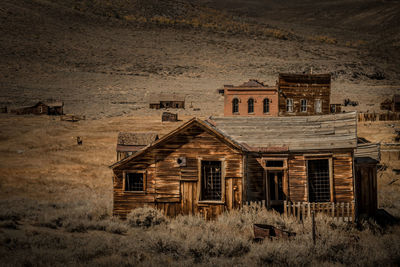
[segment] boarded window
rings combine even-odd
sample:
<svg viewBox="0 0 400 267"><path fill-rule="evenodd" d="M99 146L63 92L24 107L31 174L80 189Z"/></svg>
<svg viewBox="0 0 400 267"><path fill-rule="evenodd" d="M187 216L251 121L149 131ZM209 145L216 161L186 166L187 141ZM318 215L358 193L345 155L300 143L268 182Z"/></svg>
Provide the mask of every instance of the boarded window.
<svg viewBox="0 0 400 267"><path fill-rule="evenodd" d="M254 113L254 99L250 98L249 100L248 98L248 113Z"/></svg>
<svg viewBox="0 0 400 267"><path fill-rule="evenodd" d="M322 100L318 99L316 99L315 102L315 112L317 113L321 113L322 111Z"/></svg>
<svg viewBox="0 0 400 267"><path fill-rule="evenodd" d="M306 99L302 99L301 101L301 105L300 110L302 112L306 112L307 110L307 101Z"/></svg>
<svg viewBox="0 0 400 267"><path fill-rule="evenodd" d="M239 100L236 98L234 98L232 102L232 113L238 113L239 111Z"/></svg>
<svg viewBox="0 0 400 267"><path fill-rule="evenodd" d="M319 159L317 160L308 160L308 170L309 192L309 202L330 202L330 187L329 164L329 159Z"/></svg>
<svg viewBox="0 0 400 267"><path fill-rule="evenodd" d="M125 182L125 191L144 191L144 173L126 173Z"/></svg>
<svg viewBox="0 0 400 267"><path fill-rule="evenodd" d="M287 112L293 112L293 99L287 99L286 103L287 101Z"/></svg>
<svg viewBox="0 0 400 267"><path fill-rule="evenodd" d="M201 161L201 200L222 200L222 178L221 161Z"/></svg>
<svg viewBox="0 0 400 267"><path fill-rule="evenodd" d="M263 113L269 113L270 111L269 103L270 103L269 99L267 98L266 97L263 101Z"/></svg>

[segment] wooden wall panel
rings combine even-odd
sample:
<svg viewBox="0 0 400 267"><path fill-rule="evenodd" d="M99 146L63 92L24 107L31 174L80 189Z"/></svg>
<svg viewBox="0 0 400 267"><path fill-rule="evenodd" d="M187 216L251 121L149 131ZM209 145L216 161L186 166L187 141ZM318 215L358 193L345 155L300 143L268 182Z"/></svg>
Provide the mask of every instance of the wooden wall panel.
<svg viewBox="0 0 400 267"><path fill-rule="evenodd" d="M259 161L260 157L255 155L248 155L247 164L247 177L246 184L247 188L246 189L247 197L246 201L258 201L265 200L265 187L264 170L262 166Z"/></svg>
<svg viewBox="0 0 400 267"><path fill-rule="evenodd" d="M293 155L289 157L288 164L288 171L289 175L288 179L289 187L289 201L308 201L307 190L307 175L306 160L304 155Z"/></svg>
<svg viewBox="0 0 400 267"><path fill-rule="evenodd" d="M353 162L352 155L350 152L346 154L334 154L333 160L334 190L334 202L350 202L354 200L353 185Z"/></svg>
<svg viewBox="0 0 400 267"><path fill-rule="evenodd" d="M167 215L174 216L177 214L195 214L201 210L206 218L211 218L223 211L235 207L239 207L242 201L241 197L242 187L242 154L198 126L194 126L170 138L166 143L155 148L136 159L128 163L125 168L131 169L146 170L148 179L146 184L148 189L142 198L146 199L140 202L136 199L130 198L126 192L121 192L122 188L122 184L114 183L114 211L118 210L119 213L136 206L145 203L151 202L156 203L156 207L164 211ZM225 167L225 204L209 204L198 207L198 195L197 190L199 179L199 159L208 160L223 160ZM186 166L180 166L176 160L181 157L186 158ZM122 178L122 170L115 170L117 181Z"/></svg>

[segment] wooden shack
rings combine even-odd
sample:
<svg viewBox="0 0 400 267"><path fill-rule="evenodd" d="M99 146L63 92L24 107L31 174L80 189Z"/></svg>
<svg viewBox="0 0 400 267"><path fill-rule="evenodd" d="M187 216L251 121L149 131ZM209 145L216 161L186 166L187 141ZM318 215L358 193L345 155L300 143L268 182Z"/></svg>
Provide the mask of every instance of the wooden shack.
<svg viewBox="0 0 400 267"><path fill-rule="evenodd" d="M279 102L279 116L301 116L325 114L330 114L331 74L288 74L280 73L278 80Z"/></svg>
<svg viewBox="0 0 400 267"><path fill-rule="evenodd" d="M394 96L393 94L392 103L392 111L395 112L400 112L400 95L396 94Z"/></svg>
<svg viewBox="0 0 400 267"><path fill-rule="evenodd" d="M380 154L380 143L373 143L363 138L358 138L358 144L356 150L354 151L355 175L355 186L356 190L355 195L357 204L357 216L374 216L378 208L377 183L377 167L381 157Z"/></svg>
<svg viewBox="0 0 400 267"><path fill-rule="evenodd" d="M41 115L63 115L63 109L64 103L59 101L55 102L50 102L40 101L33 106L21 108L13 110L12 113L14 113L18 115L30 114Z"/></svg>
<svg viewBox="0 0 400 267"><path fill-rule="evenodd" d="M162 122L167 121L174 122L178 121L178 115L177 113L163 112L162 115Z"/></svg>
<svg viewBox="0 0 400 267"><path fill-rule="evenodd" d="M152 109L160 109L164 108L169 109L167 108L180 109L184 109L185 107L185 97L184 95L171 93L172 94L162 93L160 94L154 94L149 97L149 107Z"/></svg>
<svg viewBox="0 0 400 267"><path fill-rule="evenodd" d="M157 133L151 132L141 133L123 132L118 133L117 148L116 147L117 154L117 162L129 156L159 139Z"/></svg>
<svg viewBox="0 0 400 267"><path fill-rule="evenodd" d="M172 217L178 214L201 214L208 219L224 211L240 207L247 201L265 201L267 207L282 210L284 202L308 204L323 203L329 206L330 210L338 208L338 203L345 203L350 207L349 212L354 219L357 202L355 196L353 164L353 154L357 146L356 129L356 112L332 115L287 117L213 117L205 121L194 118L152 144L129 157L111 166L114 173L114 214L124 216L133 208L147 205L159 208Z"/></svg>

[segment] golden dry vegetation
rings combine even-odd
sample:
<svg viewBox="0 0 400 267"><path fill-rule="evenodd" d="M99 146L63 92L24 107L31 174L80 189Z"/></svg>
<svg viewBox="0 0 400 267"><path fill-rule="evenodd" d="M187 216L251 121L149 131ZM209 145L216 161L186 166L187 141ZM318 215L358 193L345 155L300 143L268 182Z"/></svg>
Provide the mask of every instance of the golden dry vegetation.
<svg viewBox="0 0 400 267"><path fill-rule="evenodd" d="M112 217L112 175L108 166L114 162L117 133L121 131L158 131L162 136L191 117L181 117L183 121L174 123L162 123L159 116L125 116L82 121L76 123L60 121L58 117L40 116L17 116L4 114L0 118L1 173L0 182L0 257L4 263L11 265L145 265L165 265L170 266L190 264L200 265L219 264L224 266L233 264L242 266L271 264L278 265L304 265L325 263L343 265L393 265L400 261L399 226L380 226L372 220L365 221L357 227L322 216L317 217L317 245L313 246L311 238L311 221L301 223L255 205L220 216L217 220L207 222L200 218L187 216L170 219L148 208L134 211L125 222ZM398 162L383 162L390 167L385 172L379 173L379 198L380 206L396 216L400 216L400 182L388 183L396 178L390 168ZM297 236L291 240L267 240L261 243L253 242L252 223L268 223L284 229L296 232ZM393 128L399 123L360 123L358 134L373 141L392 142ZM82 136L83 146L76 145L76 136Z"/></svg>

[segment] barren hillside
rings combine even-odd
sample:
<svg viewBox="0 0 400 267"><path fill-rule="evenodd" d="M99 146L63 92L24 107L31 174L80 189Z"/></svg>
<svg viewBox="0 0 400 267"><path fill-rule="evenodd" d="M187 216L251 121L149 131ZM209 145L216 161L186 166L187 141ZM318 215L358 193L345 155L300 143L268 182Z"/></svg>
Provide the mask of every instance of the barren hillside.
<svg viewBox="0 0 400 267"><path fill-rule="evenodd" d="M215 89L225 84L238 84L250 78L256 78L274 85L278 72L302 72L313 68L313 72L330 72L333 76L333 102L340 102L346 97L360 99L360 108L374 110L379 108L378 103L398 90L399 78L398 31L395 25L399 17L397 1L380 2L374 1L319 1L317 5L310 1L290 1L283 4L278 1L164 1L160 0L144 1L99 1L5 0L0 3L0 55L2 59L0 65L0 104L10 106L27 105L37 100L53 98L65 101L67 112L85 114L91 117L113 116L125 113L144 112L150 92L167 91L179 91L188 95L187 99L193 108L201 107L201 111L185 110L184 114L203 115L218 114L222 112L222 98L215 95Z"/></svg>

